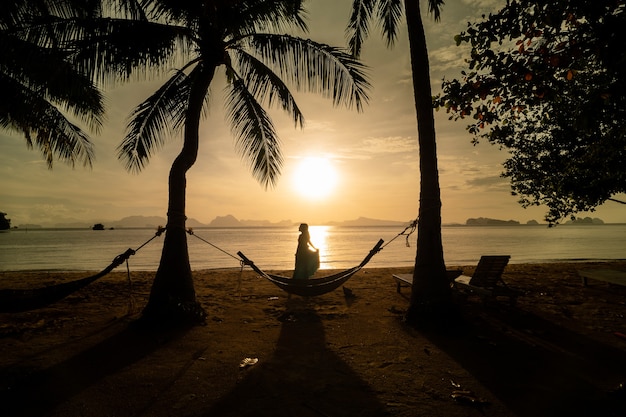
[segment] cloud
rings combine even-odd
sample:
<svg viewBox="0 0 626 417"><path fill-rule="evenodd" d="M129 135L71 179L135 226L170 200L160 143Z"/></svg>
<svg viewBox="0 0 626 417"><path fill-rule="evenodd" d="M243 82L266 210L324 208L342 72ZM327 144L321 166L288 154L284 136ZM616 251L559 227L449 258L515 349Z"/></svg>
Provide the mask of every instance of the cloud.
<svg viewBox="0 0 626 417"><path fill-rule="evenodd" d="M430 52L430 57L431 71L434 73L444 73L449 72L456 78L459 74L460 69L465 67L465 61L469 56L469 52L470 48L466 46L457 46L453 42L452 44L438 48Z"/></svg>
<svg viewBox="0 0 626 417"><path fill-rule="evenodd" d="M378 154L413 152L417 152L417 143L415 139L411 137L380 137L378 138L368 138L363 140L359 150L365 153Z"/></svg>
<svg viewBox="0 0 626 417"><path fill-rule="evenodd" d="M466 185L470 188L478 189L488 191L510 191L510 187L509 183L507 179L500 176L488 175L490 176L481 176L470 179L466 181Z"/></svg>
<svg viewBox="0 0 626 417"><path fill-rule="evenodd" d="M473 8L479 10L494 10L499 8L503 6L505 1L501 0L461 0L461 2L472 7Z"/></svg>

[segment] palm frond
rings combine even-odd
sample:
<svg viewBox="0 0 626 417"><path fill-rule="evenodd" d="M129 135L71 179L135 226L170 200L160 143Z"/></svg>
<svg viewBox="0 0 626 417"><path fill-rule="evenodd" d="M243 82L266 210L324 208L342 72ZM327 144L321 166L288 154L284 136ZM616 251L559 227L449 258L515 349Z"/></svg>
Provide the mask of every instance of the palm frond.
<svg viewBox="0 0 626 417"><path fill-rule="evenodd" d="M277 100L282 109L290 115L297 126L302 127L304 120L303 116L294 98L289 89L279 76L255 57L240 49L231 50L239 76L243 81L248 89L258 102L267 102L271 107Z"/></svg>
<svg viewBox="0 0 626 417"><path fill-rule="evenodd" d="M87 123L91 129L97 130L102 126L104 110L102 94L88 78L77 71L66 59L66 54L61 50L41 47L13 36L0 32L0 71L2 75L25 88L33 91L52 103L55 103Z"/></svg>
<svg viewBox="0 0 626 417"><path fill-rule="evenodd" d="M23 134L30 148L36 148L41 152L49 167L52 168L55 158L72 166L81 161L84 166L91 166L94 158L93 146L88 137L81 129L71 122L55 107L39 95L16 84L12 81L3 76L0 80L0 87L9 99L1 101L0 108L0 127L13 130Z"/></svg>
<svg viewBox="0 0 626 417"><path fill-rule="evenodd" d="M440 21L441 15L441 10L444 4L444 0L428 0L428 9L429 13L433 14L433 17L435 21Z"/></svg>
<svg viewBox="0 0 626 417"><path fill-rule="evenodd" d="M274 186L279 175L283 160L276 131L268 115L247 89L245 83L232 73L228 75L233 80L229 85L230 89L226 99L227 112L230 124L236 139L236 148L244 160L248 161L254 177L266 188Z"/></svg>
<svg viewBox="0 0 626 417"><path fill-rule="evenodd" d="M118 159L124 161L125 167L128 171L135 172L141 171L148 161L153 152L161 147L168 135L182 126L189 97L189 77L182 71L177 71L165 84L151 96L134 109L127 129L127 133L121 144L117 147Z"/></svg>
<svg viewBox="0 0 626 417"><path fill-rule="evenodd" d="M378 0L354 0L353 3L351 15L346 31L346 36L348 39L348 46L352 55L356 57L360 56L362 45L369 35L369 26L374 7L377 1Z"/></svg>
<svg viewBox="0 0 626 417"><path fill-rule="evenodd" d="M136 20L148 20L145 11L145 7L148 0L103 0L107 9L112 10L112 14L114 15Z"/></svg>
<svg viewBox="0 0 626 417"><path fill-rule="evenodd" d="M62 32L69 33L68 38L74 39L68 47L72 52L70 58L80 70L102 83L117 78L127 79L135 75L149 75L153 72L160 76L164 69L176 67L190 53L192 44L192 34L188 28L140 20L118 19L93 19L80 21L66 22Z"/></svg>
<svg viewBox="0 0 626 417"><path fill-rule="evenodd" d="M387 46L389 47L393 46L397 37L397 32L399 24L399 20L401 19L403 13L402 2L401 0L378 0L378 15L382 26L383 36L385 37Z"/></svg>
<svg viewBox="0 0 626 417"><path fill-rule="evenodd" d="M303 6L303 1L299 0L253 0L251 1L244 1L237 4L233 3L233 23L241 28L237 31L241 34L259 33L268 32L282 32L296 28L305 32L309 30L304 19L306 12Z"/></svg>
<svg viewBox="0 0 626 417"><path fill-rule="evenodd" d="M248 37L249 45L259 56L261 60L266 61L285 78L295 85L297 89L321 94L332 99L334 105L344 104L348 107L355 106L357 110L361 111L368 100L367 90L370 86L366 73L366 67L357 59L343 49L288 35L260 34Z"/></svg>
<svg viewBox="0 0 626 417"><path fill-rule="evenodd" d="M83 18L100 16L101 12L102 0L68 0L64 1L52 0L3 0L2 5L2 13L0 13L0 28L5 29L12 27L21 27L32 22L40 17L49 16L56 16L62 18L82 17Z"/></svg>

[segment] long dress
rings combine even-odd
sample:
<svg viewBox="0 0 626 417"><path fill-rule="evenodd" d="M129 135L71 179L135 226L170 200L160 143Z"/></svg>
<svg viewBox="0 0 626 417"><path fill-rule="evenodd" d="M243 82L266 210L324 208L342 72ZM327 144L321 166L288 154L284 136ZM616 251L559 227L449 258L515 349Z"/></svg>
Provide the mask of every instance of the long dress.
<svg viewBox="0 0 626 417"><path fill-rule="evenodd" d="M295 267L293 277L295 279L307 279L315 273L319 267L319 252L316 250L312 250L309 248L310 240L310 236L306 231L300 234L298 241L298 245L295 257Z"/></svg>

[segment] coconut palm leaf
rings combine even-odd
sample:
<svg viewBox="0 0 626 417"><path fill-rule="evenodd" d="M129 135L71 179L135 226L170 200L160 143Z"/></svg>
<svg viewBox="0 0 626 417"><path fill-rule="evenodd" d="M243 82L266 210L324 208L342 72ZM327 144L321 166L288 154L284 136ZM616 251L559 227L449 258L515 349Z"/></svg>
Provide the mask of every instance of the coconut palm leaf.
<svg viewBox="0 0 626 417"><path fill-rule="evenodd" d="M250 92L242 79L238 78L236 74L231 72L230 76L233 80L229 85L229 90L226 100L226 105L228 118L236 137L236 147L244 159L249 161L253 176L265 187L273 186L280 173L283 160L280 150L278 137L272 122L267 113Z"/></svg>
<svg viewBox="0 0 626 417"><path fill-rule="evenodd" d="M348 39L348 45L350 50L354 56L360 56L362 45L369 35L369 26L372 14L374 9L374 5L378 3L378 0L354 0L353 3L352 11L346 31L346 35Z"/></svg>
<svg viewBox="0 0 626 417"><path fill-rule="evenodd" d="M245 84L249 90L259 102L266 102L271 106L277 99L282 109L292 117L296 125L302 127L304 120L303 116L292 94L287 86L278 75L255 57L243 50L238 49L231 51L231 58L236 61L235 65L240 79L244 80Z"/></svg>
<svg viewBox="0 0 626 417"><path fill-rule="evenodd" d="M15 37L0 33L0 70L7 80L10 79L37 94L69 111L83 122L88 123L90 128L97 131L102 125L104 109L102 102L102 94L87 77L77 72L73 66L65 60L66 54L57 50L43 48ZM18 97L7 96L5 92L5 98L8 97L12 101ZM35 61L38 65L32 65Z"/></svg>
<svg viewBox="0 0 626 417"><path fill-rule="evenodd" d="M189 94L189 77L182 71L177 71L165 84L146 100L136 107L130 117L130 121L127 128L127 134L122 142L118 147L118 158L124 161L127 170L135 172L141 171L155 150L159 149L164 143L167 136L177 130L182 125Z"/></svg>
<svg viewBox="0 0 626 417"><path fill-rule="evenodd" d="M249 34L263 32L283 32L297 28L306 32L308 28L303 16L305 14L302 1L294 0L262 0L258 1L246 2L241 10L241 4L236 5L236 18L232 20L240 26L239 34Z"/></svg>
<svg viewBox="0 0 626 417"><path fill-rule="evenodd" d="M354 106L360 111L369 99L366 90L369 85L365 71L366 67L353 57L342 49L308 40L287 35L261 34L255 34L248 38L250 48L265 61L270 63L282 77L295 85L297 89L321 94L332 99L334 105Z"/></svg>
<svg viewBox="0 0 626 417"><path fill-rule="evenodd" d="M102 19L94 20L89 19L66 23L62 30L72 33L71 38L77 39L68 46L73 52L71 59L80 70L100 82L113 82L119 79L126 80L134 76L160 76L174 67L182 65L182 57L189 55L191 42L190 37L192 33L184 27L143 20L119 19ZM129 47L129 39L132 39L132 47Z"/></svg>
<svg viewBox="0 0 626 417"><path fill-rule="evenodd" d="M94 156L93 147L88 137L79 127L72 123L53 105L42 96L18 83L0 73L0 87L5 95L12 99L0 101L0 126L23 134L29 148L37 148L42 154L50 169L55 158L74 166L77 161L82 161L83 165L90 166Z"/></svg>
<svg viewBox="0 0 626 417"><path fill-rule="evenodd" d="M382 31L385 37L386 43L388 47L393 46L397 37L397 31L399 26L399 22L403 14L402 5L401 1L395 0L380 0L378 6L379 6L377 12L382 27Z"/></svg>
<svg viewBox="0 0 626 417"><path fill-rule="evenodd" d="M60 2L49 0L6 0L0 11L0 90L4 94L0 107L0 126L24 134L28 148L38 148L51 169L55 158L74 166L76 162L82 161L83 165L91 166L93 158L93 147L86 133L67 118L66 112L86 123L90 129L97 130L102 126L103 109L101 93L87 77L76 69L68 59L68 54L62 41L64 36L56 36L53 30L40 22L57 21L76 16L92 16L98 12L99 2L71 0Z"/></svg>

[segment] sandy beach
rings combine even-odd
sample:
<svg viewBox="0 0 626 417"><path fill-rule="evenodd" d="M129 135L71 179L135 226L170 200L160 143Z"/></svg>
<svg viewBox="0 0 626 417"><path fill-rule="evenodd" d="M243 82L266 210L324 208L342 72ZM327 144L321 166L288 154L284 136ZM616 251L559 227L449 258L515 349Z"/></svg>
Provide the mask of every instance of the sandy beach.
<svg viewBox="0 0 626 417"><path fill-rule="evenodd" d="M410 288L397 293L391 274L409 272L408 268L364 268L346 283L354 297L346 297L342 289L314 298L290 297L249 269L195 271L196 295L208 313L207 325L179 331L145 331L134 325L148 296L153 273L132 271L129 278L123 267L61 301L44 308L22 313L0 314L0 416L101 417L124 416L335 416L626 416L626 287L593 280L583 287L577 270L597 267L626 270L626 261L593 263L510 264L502 277L509 285L524 292L514 308L504 301L484 305L477 296L457 297L461 313L458 325L437 332L416 330L403 323L403 314L409 304ZM86 276L82 273L1 272L1 288L23 288L60 282ZM472 265L448 266L472 274ZM332 271L318 271L320 277Z"/></svg>

